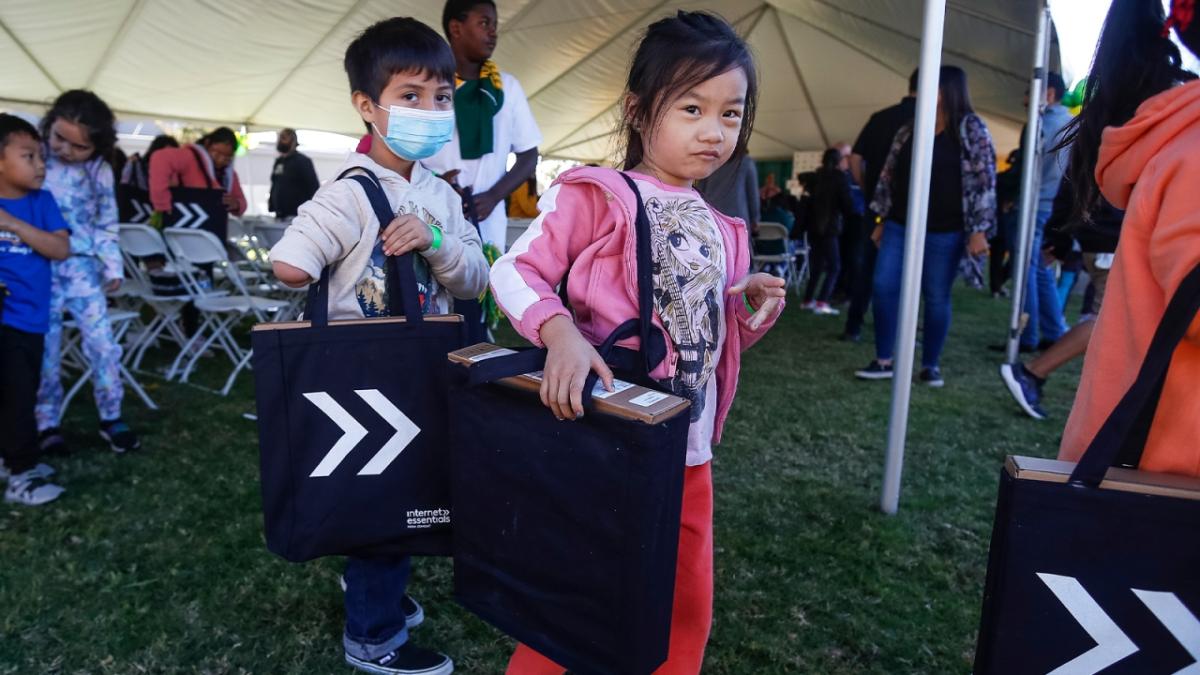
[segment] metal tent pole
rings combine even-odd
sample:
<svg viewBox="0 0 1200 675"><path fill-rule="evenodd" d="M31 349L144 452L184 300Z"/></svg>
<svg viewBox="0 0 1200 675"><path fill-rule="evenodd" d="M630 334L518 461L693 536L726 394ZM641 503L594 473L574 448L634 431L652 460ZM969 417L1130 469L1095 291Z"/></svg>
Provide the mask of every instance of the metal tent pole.
<svg viewBox="0 0 1200 675"><path fill-rule="evenodd" d="M894 366L893 392L881 503L881 509L888 514L897 513L909 408L919 300L926 234L929 193L945 15L946 0L926 0L925 7L911 169L901 295L901 303Z"/></svg>
<svg viewBox="0 0 1200 675"><path fill-rule="evenodd" d="M1013 273L1013 289L1008 338L1006 348L1006 362L1012 364L1018 360L1019 354L1020 321L1026 295L1030 290L1031 280L1028 273L1034 256L1040 256L1040 251L1032 251L1040 178L1041 154L1041 112L1045 104L1046 79L1049 61L1050 11L1043 1L1039 17L1033 76L1029 88L1029 101L1028 116L1023 145L1020 213L1021 217L1016 256L1010 251ZM1036 321L1037 317L1030 316L1028 321Z"/></svg>

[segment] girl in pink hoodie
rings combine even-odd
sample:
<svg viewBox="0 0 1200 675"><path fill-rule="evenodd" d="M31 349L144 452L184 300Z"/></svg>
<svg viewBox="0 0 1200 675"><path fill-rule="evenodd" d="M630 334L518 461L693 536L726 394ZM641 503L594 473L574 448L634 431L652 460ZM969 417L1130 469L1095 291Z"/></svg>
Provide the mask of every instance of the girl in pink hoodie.
<svg viewBox="0 0 1200 675"><path fill-rule="evenodd" d="M1180 67L1180 53L1168 37L1173 29L1190 52L1200 53L1200 21L1195 18L1195 0L1173 0L1170 16L1164 18L1161 0L1114 0L1104 28L1073 148L1072 167L1077 203L1085 214L1099 201L1096 190L1126 213L1105 300L1091 338L1078 393L1061 444L1059 459L1077 461L1136 377L1167 304L1185 276L1200 263L1200 106L1200 82ZM1143 470L1200 476L1200 394L1200 316L1174 354L1140 465Z"/></svg>
<svg viewBox="0 0 1200 675"><path fill-rule="evenodd" d="M784 280L765 274L749 274L749 247L745 223L713 210L691 186L745 151L755 109L756 75L750 50L725 21L710 14L684 11L649 26L634 57L623 101L624 171L637 187L636 193L616 169L578 168L563 174L540 199L541 214L491 271L494 296L517 330L536 345L549 348L540 398L561 421L582 417L582 387L593 369L610 390L613 374L594 348L621 323L638 316L635 221L639 194L650 220L654 298L653 327L665 338L666 356L649 375L692 403L669 656L657 673L694 675L699 672L712 618L712 486L709 462L736 390L741 351L757 341L781 313L785 295ZM521 644L509 663L509 674L563 673L563 668ZM554 290L564 278L571 312ZM619 344L637 349L636 338Z"/></svg>

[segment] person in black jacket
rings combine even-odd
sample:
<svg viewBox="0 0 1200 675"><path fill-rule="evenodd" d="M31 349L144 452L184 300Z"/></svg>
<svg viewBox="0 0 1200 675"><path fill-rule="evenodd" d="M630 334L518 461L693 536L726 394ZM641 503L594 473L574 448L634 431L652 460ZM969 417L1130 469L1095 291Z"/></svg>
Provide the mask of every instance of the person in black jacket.
<svg viewBox="0 0 1200 675"><path fill-rule="evenodd" d="M320 182L311 159L297 151L298 142L295 130L288 128L279 131L276 148L280 155L275 161L272 172L268 209L275 214L277 219L282 220L294 217L300 205L310 200L320 186Z"/></svg>
<svg viewBox="0 0 1200 675"><path fill-rule="evenodd" d="M838 148L828 148L822 158L822 165L808 185L810 214L809 223L809 240L811 255L811 273L808 283L803 308L812 310L816 314L835 315L840 312L830 306L828 301L835 285L840 271L839 239L845 222L855 217L855 212L849 177L847 172L848 160ZM820 283L823 273L825 279Z"/></svg>
<svg viewBox="0 0 1200 675"><path fill-rule="evenodd" d="M1046 415L1040 404L1045 381L1055 370L1086 353L1096 318L1104 297L1109 268L1118 243L1124 214L1101 197L1095 211L1083 222L1073 219L1075 195L1068 175L1065 173L1055 198L1051 215L1045 226L1045 256L1065 260L1077 242L1083 254L1083 262L1094 291L1094 310L1027 365L1020 362L1000 365L1000 374L1011 395L1025 413L1037 420L1045 419Z"/></svg>

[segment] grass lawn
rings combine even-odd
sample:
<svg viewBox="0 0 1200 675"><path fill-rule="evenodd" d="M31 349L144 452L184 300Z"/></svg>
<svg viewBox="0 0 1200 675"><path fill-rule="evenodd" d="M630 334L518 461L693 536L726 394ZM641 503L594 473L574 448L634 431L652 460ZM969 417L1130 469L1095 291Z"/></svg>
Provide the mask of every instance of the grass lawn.
<svg viewBox="0 0 1200 675"><path fill-rule="evenodd" d="M900 514L890 518L877 511L891 385L855 381L851 372L872 358L871 347L834 341L842 320L789 309L775 330L744 358L740 393L715 459L716 608L705 673L966 673L971 666L999 468L1006 453L1053 456L1078 378L1078 362L1054 378L1046 390L1051 420L1039 423L1021 416L995 373L1000 356L984 348L1002 338L1009 305L961 288L955 292L955 322L943 361L946 389L915 389ZM68 491L58 503L36 509L0 504L0 673L350 673L342 662L340 560L291 565L267 553L262 538L255 425L241 416L253 410L251 377L245 375L227 399L189 387L149 381L162 410L152 414L130 396L126 416L143 438L143 451L118 457L100 447L92 405L80 396L64 423L76 454L54 462ZM411 589L426 606L428 620L415 634L419 643L449 652L461 673L501 674L512 642L451 602L449 560L418 560ZM223 365L206 374L216 383Z"/></svg>

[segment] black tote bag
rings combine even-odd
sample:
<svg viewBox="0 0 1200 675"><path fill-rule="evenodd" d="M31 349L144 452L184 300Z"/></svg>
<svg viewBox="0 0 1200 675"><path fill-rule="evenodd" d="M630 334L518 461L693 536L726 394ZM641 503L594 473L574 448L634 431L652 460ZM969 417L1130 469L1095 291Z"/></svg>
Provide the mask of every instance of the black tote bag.
<svg viewBox="0 0 1200 675"><path fill-rule="evenodd" d="M1054 673L1058 675L1095 673L1152 675L1181 672L1200 655L1200 479L1132 470L1139 462L1173 354L1200 307L1200 266L1188 276L1170 302L1135 381L1104 424L1078 464L1011 457L1002 473L990 554L974 673L993 674Z"/></svg>
<svg viewBox="0 0 1200 675"><path fill-rule="evenodd" d="M328 267L309 289L305 322L258 325L252 333L264 520L268 549L286 559L297 562L330 555L448 555L450 551L450 509L446 399L448 383L447 352L463 346L463 325L458 315L422 316L413 266L413 253L388 259L386 287L391 318L328 321ZM382 189L372 177L350 176L364 188L382 225L394 218Z"/></svg>
<svg viewBox="0 0 1200 675"><path fill-rule="evenodd" d="M685 412L654 425L591 412L577 422L557 421L537 396L488 382L542 368L545 350L529 350L479 362L464 370L451 391L454 508L456 513L454 590L456 600L479 617L579 675L649 673L666 659L669 639L689 415ZM640 317L622 324L599 349L619 378L661 390L647 375L666 355L661 333L651 326L649 226L640 198L637 224ZM643 347L638 352L614 348L617 340L639 334ZM583 390L588 409L597 377L592 372Z"/></svg>

